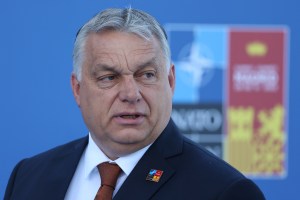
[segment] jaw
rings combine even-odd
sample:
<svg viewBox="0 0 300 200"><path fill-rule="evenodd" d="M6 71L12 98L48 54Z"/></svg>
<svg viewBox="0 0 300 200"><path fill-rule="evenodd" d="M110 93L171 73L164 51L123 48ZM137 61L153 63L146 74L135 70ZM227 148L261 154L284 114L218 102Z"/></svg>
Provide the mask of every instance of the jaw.
<svg viewBox="0 0 300 200"><path fill-rule="evenodd" d="M91 132L91 136L97 145L103 152L105 154L111 159L115 159L132 153L137 151L147 146L155 141L159 135L158 133L153 133L153 130L148 130L147 133L143 127L125 126L127 127L119 127L119 130L115 129L114 131L110 131L110 133L113 132L114 134L107 133L107 135L103 136L96 135Z"/></svg>

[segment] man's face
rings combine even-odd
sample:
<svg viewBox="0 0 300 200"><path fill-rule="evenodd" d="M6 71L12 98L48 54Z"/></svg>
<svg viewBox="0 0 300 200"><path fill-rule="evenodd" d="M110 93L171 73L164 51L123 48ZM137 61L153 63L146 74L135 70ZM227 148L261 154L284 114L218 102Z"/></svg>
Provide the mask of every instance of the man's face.
<svg viewBox="0 0 300 200"><path fill-rule="evenodd" d="M174 66L170 66L170 70L167 70L164 57L160 47L158 41L154 39L147 41L133 34L121 32L109 31L98 33L91 33L88 37L86 42L82 72L82 78L79 82L73 74L72 77L72 88L76 101L80 108L85 122L94 140L106 155L112 159L134 152L144 147L153 142L160 134L166 126L170 118L175 81Z"/></svg>

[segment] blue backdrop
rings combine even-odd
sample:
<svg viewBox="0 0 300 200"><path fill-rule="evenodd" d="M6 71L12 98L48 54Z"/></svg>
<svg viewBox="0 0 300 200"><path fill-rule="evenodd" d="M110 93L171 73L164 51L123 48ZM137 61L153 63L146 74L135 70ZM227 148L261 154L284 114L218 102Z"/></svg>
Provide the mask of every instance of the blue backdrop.
<svg viewBox="0 0 300 200"><path fill-rule="evenodd" d="M134 8L145 10L155 16L162 24L173 23L226 24L261 25L287 25L290 30L289 59L289 92L288 103L289 107L288 124L288 176L282 179L255 180L265 194L268 199L282 199L289 200L296 199L299 186L300 172L299 145L300 137L296 120L300 114L299 105L300 100L299 89L300 53L300 30L298 14L299 3L295 0L248 0L244 1L236 0L221 1L217 0L202 1L198 0L175 0L171 1L151 0L107 0L89 1L69 0L62 1L56 0L47 1L39 0L12 0L8 1L2 0L0 4L1 9L0 16L0 63L1 73L0 84L1 104L0 119L0 197L2 199L11 170L20 159L31 156L73 139L86 135L87 131L84 125L79 111L72 96L70 84L70 75L72 67L72 48L76 32L84 22L100 10L109 7L126 7L130 5Z"/></svg>

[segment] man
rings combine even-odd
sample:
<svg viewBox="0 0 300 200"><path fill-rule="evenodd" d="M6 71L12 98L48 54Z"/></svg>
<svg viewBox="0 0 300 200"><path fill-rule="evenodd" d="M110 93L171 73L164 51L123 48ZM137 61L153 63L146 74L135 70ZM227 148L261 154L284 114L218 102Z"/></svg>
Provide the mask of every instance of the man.
<svg viewBox="0 0 300 200"><path fill-rule="evenodd" d="M63 199L72 200L89 200L102 195L99 187L101 182L101 188L109 188L103 179L106 175L111 176L112 170L105 172L101 171L100 163L105 163L120 169L116 177L116 185L109 185L113 198L117 200L125 199L136 200L157 199L162 200L201 199L205 200L212 199L227 200L244 199L259 200L264 199L263 195L254 183L223 161L202 148L197 147L194 143L181 136L170 118L172 106L172 98L175 86L175 70L170 58L170 52L165 33L163 29L153 17L143 12L129 8L130 9L108 9L98 14L83 26L77 35L74 47L73 60L74 67L71 79L73 93L89 131L89 136L58 147L34 157L23 160L15 167L8 184L4 199L25 200L55 200Z"/></svg>

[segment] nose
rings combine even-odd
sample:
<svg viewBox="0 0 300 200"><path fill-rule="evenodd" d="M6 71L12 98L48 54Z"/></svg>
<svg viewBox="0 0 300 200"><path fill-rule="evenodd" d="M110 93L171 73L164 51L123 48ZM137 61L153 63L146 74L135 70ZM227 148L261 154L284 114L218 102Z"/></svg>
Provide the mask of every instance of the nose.
<svg viewBox="0 0 300 200"><path fill-rule="evenodd" d="M136 103L140 101L142 97L140 91L140 89L137 83L133 77L127 77L123 79L125 80L121 82L120 87L119 97L122 102L126 102L131 103L131 104Z"/></svg>

